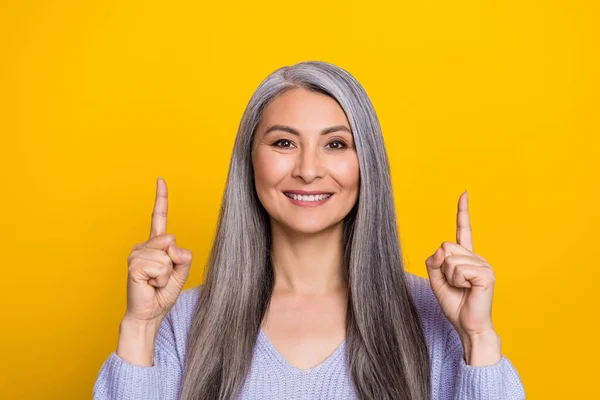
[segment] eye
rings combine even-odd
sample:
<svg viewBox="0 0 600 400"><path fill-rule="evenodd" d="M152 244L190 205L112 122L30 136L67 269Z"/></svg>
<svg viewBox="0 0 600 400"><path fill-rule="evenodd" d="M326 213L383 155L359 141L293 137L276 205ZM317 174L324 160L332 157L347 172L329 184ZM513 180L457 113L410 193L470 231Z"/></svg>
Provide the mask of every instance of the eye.
<svg viewBox="0 0 600 400"><path fill-rule="evenodd" d="M289 146L287 145L280 146L279 144L281 143L284 144L291 144L292 142L286 139L280 139L272 144L273 146L281 148L289 148Z"/></svg>
<svg viewBox="0 0 600 400"><path fill-rule="evenodd" d="M330 141L329 145L336 145L336 147L331 148L334 150L340 150L346 147L346 143L340 140L335 140L331 142Z"/></svg>

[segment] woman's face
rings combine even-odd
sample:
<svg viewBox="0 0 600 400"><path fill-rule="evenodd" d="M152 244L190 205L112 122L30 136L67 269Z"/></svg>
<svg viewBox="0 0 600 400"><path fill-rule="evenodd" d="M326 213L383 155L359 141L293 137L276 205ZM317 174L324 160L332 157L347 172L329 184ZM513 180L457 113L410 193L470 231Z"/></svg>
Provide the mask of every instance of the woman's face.
<svg viewBox="0 0 600 400"><path fill-rule="evenodd" d="M328 96L301 88L294 88L278 96L266 107L254 137L252 151L255 185L259 199L273 220L288 229L303 233L315 233L331 228L340 223L356 203L359 189L359 163L349 123L343 110L335 100Z"/></svg>

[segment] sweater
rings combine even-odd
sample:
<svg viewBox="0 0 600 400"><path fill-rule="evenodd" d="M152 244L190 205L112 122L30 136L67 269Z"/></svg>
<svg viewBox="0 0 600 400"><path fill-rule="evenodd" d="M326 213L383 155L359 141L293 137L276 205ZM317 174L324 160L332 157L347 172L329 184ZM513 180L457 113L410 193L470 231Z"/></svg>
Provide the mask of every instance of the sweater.
<svg viewBox="0 0 600 400"><path fill-rule="evenodd" d="M463 347L457 332L443 313L427 279L405 272L423 327L431 363L432 400L525 400L525 392L519 375L512 363L503 355L498 364L483 366L469 366L464 359ZM93 390L94 400L174 400L180 397L185 361L187 335L198 299L201 285L182 291L176 303L167 314L160 326L155 345L153 366L137 366L124 361L113 351L104 362L99 371ZM259 330L256 340L250 369L237 400L309 400L357 399L345 355L346 345L345 341L323 362L309 370L301 370L288 363L270 341L263 331Z"/></svg>

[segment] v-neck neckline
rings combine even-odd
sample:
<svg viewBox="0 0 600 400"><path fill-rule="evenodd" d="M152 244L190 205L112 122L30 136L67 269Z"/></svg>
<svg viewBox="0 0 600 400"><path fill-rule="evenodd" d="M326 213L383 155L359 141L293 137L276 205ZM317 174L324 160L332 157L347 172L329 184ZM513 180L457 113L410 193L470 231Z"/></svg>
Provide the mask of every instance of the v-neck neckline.
<svg viewBox="0 0 600 400"><path fill-rule="evenodd" d="M325 360L313 367L308 369L301 369L289 363L274 345L263 330L260 327L258 336L260 341L264 344L266 348L280 363L285 369L300 374L306 374L318 371L332 363L340 356L344 354L346 343L345 339Z"/></svg>

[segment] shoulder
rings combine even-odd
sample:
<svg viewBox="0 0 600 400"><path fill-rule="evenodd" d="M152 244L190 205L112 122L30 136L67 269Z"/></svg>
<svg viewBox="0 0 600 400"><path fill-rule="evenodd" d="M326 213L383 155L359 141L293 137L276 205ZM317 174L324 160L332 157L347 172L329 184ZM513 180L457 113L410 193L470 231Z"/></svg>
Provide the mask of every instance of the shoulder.
<svg viewBox="0 0 600 400"><path fill-rule="evenodd" d="M440 305L431 288L429 279L405 271L405 275L414 303L417 308L426 339L432 356L443 355L461 343L457 332L443 312Z"/></svg>
<svg viewBox="0 0 600 400"><path fill-rule="evenodd" d="M414 300L416 304L421 304L429 302L431 298L432 293L428 279L412 273L405 271L404 273L410 290Z"/></svg>
<svg viewBox="0 0 600 400"><path fill-rule="evenodd" d="M429 279L417 275L409 272L405 271L405 275L412 298L421 316L430 318L435 316L441 312L441 309L437 300L431 288Z"/></svg>
<svg viewBox="0 0 600 400"><path fill-rule="evenodd" d="M203 285L193 287L183 290L180 294L176 302L167 314L165 318L174 329L182 330L187 332L193 318L199 300L200 292L202 289Z"/></svg>
<svg viewBox="0 0 600 400"><path fill-rule="evenodd" d="M188 335L198 302L200 293L203 285L199 285L182 291L179 296L176 302L166 315L159 330L156 343L159 348L163 351L169 352L174 357L180 360L183 366L185 358L187 341Z"/></svg>
<svg viewBox="0 0 600 400"><path fill-rule="evenodd" d="M188 314L191 309L192 313L195 309L199 299L200 292L204 285L199 285L183 290L180 294L173 308L178 312L184 314Z"/></svg>

